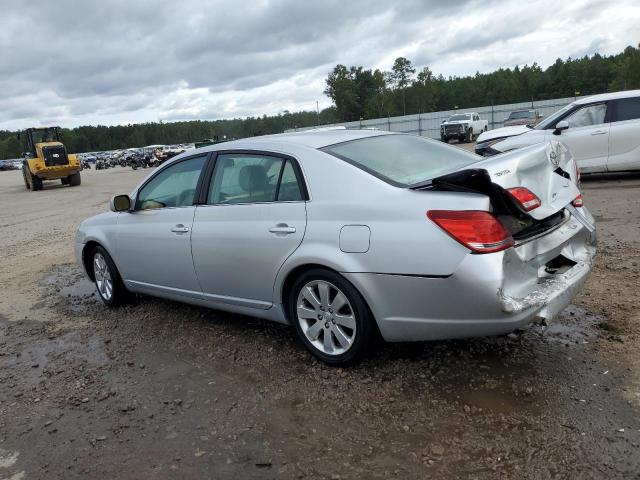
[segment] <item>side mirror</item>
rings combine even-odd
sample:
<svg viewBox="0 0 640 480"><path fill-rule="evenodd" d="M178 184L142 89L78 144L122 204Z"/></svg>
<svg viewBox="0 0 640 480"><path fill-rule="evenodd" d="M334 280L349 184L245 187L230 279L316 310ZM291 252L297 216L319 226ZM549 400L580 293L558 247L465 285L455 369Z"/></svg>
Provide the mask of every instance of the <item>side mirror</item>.
<svg viewBox="0 0 640 480"><path fill-rule="evenodd" d="M127 195L116 195L111 198L110 203L110 210L114 212L121 212L130 210L131 206L131 198Z"/></svg>
<svg viewBox="0 0 640 480"><path fill-rule="evenodd" d="M560 121L556 124L555 129L553 133L555 135L560 135L562 131L568 129L569 127L569 123L565 120L561 120L563 121Z"/></svg>

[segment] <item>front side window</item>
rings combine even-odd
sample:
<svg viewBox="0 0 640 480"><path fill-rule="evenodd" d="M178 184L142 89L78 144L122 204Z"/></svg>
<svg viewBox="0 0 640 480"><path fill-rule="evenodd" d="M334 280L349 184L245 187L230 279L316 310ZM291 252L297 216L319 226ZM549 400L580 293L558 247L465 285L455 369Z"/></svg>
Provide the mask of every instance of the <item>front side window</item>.
<svg viewBox="0 0 640 480"><path fill-rule="evenodd" d="M572 114L568 116L565 120L569 123L569 127L573 128L590 126L603 124L605 117L607 108L606 104L599 104L595 105L591 105L581 108Z"/></svg>
<svg viewBox="0 0 640 480"><path fill-rule="evenodd" d="M324 147L321 150L344 160L391 184L402 187L408 187L457 170L482 160L482 158L461 149L455 149L438 142L411 135L397 134L390 134L363 138Z"/></svg>
<svg viewBox="0 0 640 480"><path fill-rule="evenodd" d="M559 110L548 116L543 120L537 124L534 128L538 130L555 128L555 124L557 123L557 119L563 116L569 111L574 108L574 102L565 106Z"/></svg>
<svg viewBox="0 0 640 480"><path fill-rule="evenodd" d="M135 206L136 210L156 209L160 208L189 206L193 204L198 180L206 161L206 156L202 156L180 161L163 169L148 182L138 193Z"/></svg>
<svg viewBox="0 0 640 480"><path fill-rule="evenodd" d="M617 100L615 102L615 117L613 121L624 121L629 120L640 119L640 97L633 98L628 98Z"/></svg>

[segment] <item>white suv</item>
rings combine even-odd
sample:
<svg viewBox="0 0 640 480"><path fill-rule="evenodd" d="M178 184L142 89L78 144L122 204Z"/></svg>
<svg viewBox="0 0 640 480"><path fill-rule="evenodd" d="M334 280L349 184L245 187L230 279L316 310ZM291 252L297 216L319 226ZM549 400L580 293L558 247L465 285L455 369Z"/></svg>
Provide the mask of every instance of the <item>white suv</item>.
<svg viewBox="0 0 640 480"><path fill-rule="evenodd" d="M562 141L569 147L583 172L587 173L640 170L640 89L593 96L582 98L568 105L545 119L533 128L525 126L504 127L486 132L479 136L475 149L476 153L486 156L497 154L553 139Z"/></svg>

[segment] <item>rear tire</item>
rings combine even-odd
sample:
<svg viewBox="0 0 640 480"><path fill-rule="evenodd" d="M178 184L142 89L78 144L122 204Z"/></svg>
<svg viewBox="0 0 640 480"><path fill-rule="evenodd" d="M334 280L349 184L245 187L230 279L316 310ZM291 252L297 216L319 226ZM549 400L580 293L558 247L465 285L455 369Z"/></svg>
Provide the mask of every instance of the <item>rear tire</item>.
<svg viewBox="0 0 640 480"><path fill-rule="evenodd" d="M80 171L76 173L71 175L67 177L69 185L72 186L79 186L81 183L81 176Z"/></svg>
<svg viewBox="0 0 640 480"><path fill-rule="evenodd" d="M113 261L104 248L97 246L93 251L91 255L91 267L93 272L94 284L95 284L100 298L108 307L113 308L123 304L129 299L129 294Z"/></svg>
<svg viewBox="0 0 640 480"><path fill-rule="evenodd" d="M376 338L376 329L375 322L364 300L355 287L342 276L332 271L321 269L312 269L302 274L294 283L289 294L288 303L289 318L299 338L307 350L318 359L332 366L341 366L358 362L368 353Z"/></svg>

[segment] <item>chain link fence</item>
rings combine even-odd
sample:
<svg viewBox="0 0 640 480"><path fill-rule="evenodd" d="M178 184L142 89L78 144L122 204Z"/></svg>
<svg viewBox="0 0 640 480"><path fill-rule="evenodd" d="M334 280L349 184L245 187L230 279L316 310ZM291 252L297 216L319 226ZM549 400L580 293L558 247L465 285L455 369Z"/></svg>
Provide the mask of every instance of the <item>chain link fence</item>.
<svg viewBox="0 0 640 480"><path fill-rule="evenodd" d="M548 116L561 108L574 101L574 97L563 98L539 101L469 108L410 115L356 121L322 125L324 127L344 126L348 129L374 129L419 135L436 139L440 138L440 124L454 114L468 112L477 112L481 119L488 120L488 129L501 128L504 120L513 110L535 109L544 117ZM303 128L295 128L286 130L287 132L311 130L319 127L307 127Z"/></svg>

